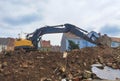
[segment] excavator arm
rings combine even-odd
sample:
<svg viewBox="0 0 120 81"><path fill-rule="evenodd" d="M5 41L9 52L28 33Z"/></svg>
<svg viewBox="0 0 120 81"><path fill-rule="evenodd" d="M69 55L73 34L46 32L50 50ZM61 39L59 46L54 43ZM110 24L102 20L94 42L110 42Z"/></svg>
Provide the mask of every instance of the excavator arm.
<svg viewBox="0 0 120 81"><path fill-rule="evenodd" d="M26 36L29 41L30 39L37 50L38 46L38 43L41 39L42 35L46 34L55 33L65 33L70 32L74 34L79 37L83 38L85 40L94 44L95 44L99 45L100 43L101 42L96 42L96 40L100 37L97 33L93 31L89 33L87 31L75 26L76 25L69 24L65 24L63 25L50 26L46 26L38 29L34 32L29 34Z"/></svg>

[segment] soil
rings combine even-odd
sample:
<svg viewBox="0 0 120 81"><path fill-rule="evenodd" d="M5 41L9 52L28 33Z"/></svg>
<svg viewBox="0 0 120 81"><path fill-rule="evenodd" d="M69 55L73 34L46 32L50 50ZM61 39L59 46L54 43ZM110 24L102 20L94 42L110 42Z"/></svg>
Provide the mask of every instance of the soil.
<svg viewBox="0 0 120 81"><path fill-rule="evenodd" d="M90 75L89 77L89 72L91 75L91 65L94 64L101 64L104 66L106 65L115 69L120 69L120 48L116 48L100 47L92 47L90 48L84 48L79 50L75 50L67 52L67 57L65 58L63 58L63 53L59 52L45 52L35 51L25 52L24 50L20 50L14 51L4 52L0 53L0 81L61 81L61 79L66 77L70 79L77 78L75 77L79 77L82 79L91 78L95 79L97 78ZM85 74L86 72L88 73L87 76L87 78Z"/></svg>

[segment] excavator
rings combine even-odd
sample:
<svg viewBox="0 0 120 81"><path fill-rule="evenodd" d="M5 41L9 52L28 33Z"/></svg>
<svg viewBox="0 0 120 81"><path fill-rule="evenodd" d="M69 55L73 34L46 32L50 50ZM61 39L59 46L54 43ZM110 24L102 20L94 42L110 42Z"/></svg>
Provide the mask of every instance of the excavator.
<svg viewBox="0 0 120 81"><path fill-rule="evenodd" d="M46 34L57 33L67 33L69 32L85 40L98 46L109 46L110 48L111 42L110 36L109 38L107 35L101 35L97 33L94 31L89 32L74 25L70 24L62 24L64 25L49 26L45 26L35 30L33 33L30 33L26 35L26 40L29 41L30 45L19 45L15 47L17 48L21 48L21 46L24 50L24 48L26 49L35 48L33 49L38 49L38 43L40 42L42 35ZM21 41L16 41L16 43L19 42ZM32 46L31 44L32 42Z"/></svg>

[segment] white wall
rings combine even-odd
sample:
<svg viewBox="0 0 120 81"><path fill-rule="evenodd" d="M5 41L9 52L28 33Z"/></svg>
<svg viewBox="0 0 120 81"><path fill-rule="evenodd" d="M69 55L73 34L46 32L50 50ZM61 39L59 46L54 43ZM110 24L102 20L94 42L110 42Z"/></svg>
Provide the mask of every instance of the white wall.
<svg viewBox="0 0 120 81"><path fill-rule="evenodd" d="M120 45L120 43L118 42L112 42L111 45L111 47L119 47Z"/></svg>
<svg viewBox="0 0 120 81"><path fill-rule="evenodd" d="M80 37L75 37L74 36L72 37L72 34L71 37L67 36L64 33L62 37L62 40L61 40L61 52L66 51L66 50L69 50L69 43L68 40L71 40L76 43L75 44L78 44L79 45L79 48L84 48L84 47L93 47L93 46L96 46L93 44L85 40L84 40L81 38ZM74 38L73 37L74 37Z"/></svg>
<svg viewBox="0 0 120 81"><path fill-rule="evenodd" d="M0 45L0 52L2 52L2 51L7 49L7 46L5 45Z"/></svg>
<svg viewBox="0 0 120 81"><path fill-rule="evenodd" d="M69 44L68 40L72 40L74 43L79 45L79 48L92 47L96 46L96 45L89 42L85 40L81 39L66 39L66 50L69 50Z"/></svg>

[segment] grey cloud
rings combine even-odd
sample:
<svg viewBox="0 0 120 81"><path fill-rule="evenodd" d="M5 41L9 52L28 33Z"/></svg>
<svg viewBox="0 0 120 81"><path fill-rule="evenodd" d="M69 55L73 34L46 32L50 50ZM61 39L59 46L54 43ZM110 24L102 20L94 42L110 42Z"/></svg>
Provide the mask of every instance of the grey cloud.
<svg viewBox="0 0 120 81"><path fill-rule="evenodd" d="M18 25L23 25L28 24L33 22L38 21L42 19L43 18L38 15L34 14L29 14L31 15L27 15L16 17L18 18L7 17L3 18L3 22L7 23L7 24L15 26Z"/></svg>
<svg viewBox="0 0 120 81"><path fill-rule="evenodd" d="M120 26L114 25L107 25L103 26L100 30L100 32L106 34L110 35L115 36L120 34Z"/></svg>

